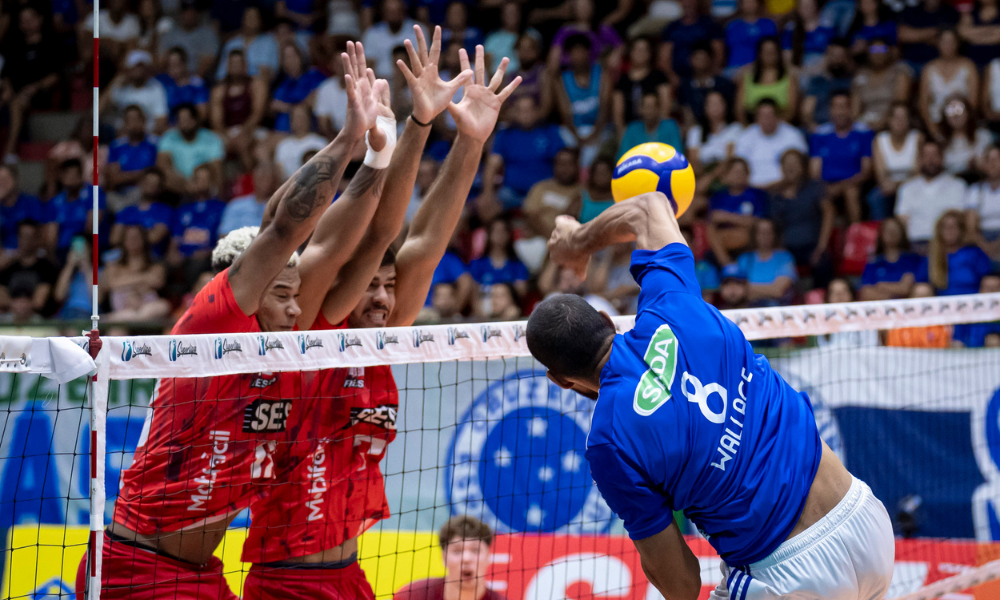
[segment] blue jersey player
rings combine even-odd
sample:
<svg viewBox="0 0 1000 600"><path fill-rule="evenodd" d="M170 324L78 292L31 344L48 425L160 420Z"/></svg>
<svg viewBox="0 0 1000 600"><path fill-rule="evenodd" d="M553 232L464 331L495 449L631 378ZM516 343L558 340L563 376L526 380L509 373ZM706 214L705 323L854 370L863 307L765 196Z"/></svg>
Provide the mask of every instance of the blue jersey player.
<svg viewBox="0 0 1000 600"><path fill-rule="evenodd" d="M622 520L639 553L645 575L666 599L696 599L701 587L699 564L673 522L673 510L680 510L697 525L723 559L723 578L710 598L744 600L782 598L839 600L884 598L893 573L894 541L888 513L866 484L853 477L819 437L809 399L786 383L763 356L756 355L738 327L702 299L693 260L666 197L654 192L616 204L583 226L570 217L560 217L549 244L552 260L583 275L591 253L613 244L636 241L630 272L641 287L635 328L620 336L607 315L596 311L578 296L560 295L540 303L527 322L527 344L555 383L596 400L586 453L594 480L608 504Z"/></svg>

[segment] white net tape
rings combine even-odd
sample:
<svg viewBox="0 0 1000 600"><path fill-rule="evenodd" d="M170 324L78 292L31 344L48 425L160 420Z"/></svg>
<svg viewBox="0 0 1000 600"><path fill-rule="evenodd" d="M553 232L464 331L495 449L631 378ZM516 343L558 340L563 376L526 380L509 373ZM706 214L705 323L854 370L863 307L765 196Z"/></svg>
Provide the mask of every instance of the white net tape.
<svg viewBox="0 0 1000 600"><path fill-rule="evenodd" d="M976 587L980 585L1000 578L1000 560L996 560L968 570L955 576L932 583L913 593L898 598L897 600L931 600L959 592L963 590Z"/></svg>

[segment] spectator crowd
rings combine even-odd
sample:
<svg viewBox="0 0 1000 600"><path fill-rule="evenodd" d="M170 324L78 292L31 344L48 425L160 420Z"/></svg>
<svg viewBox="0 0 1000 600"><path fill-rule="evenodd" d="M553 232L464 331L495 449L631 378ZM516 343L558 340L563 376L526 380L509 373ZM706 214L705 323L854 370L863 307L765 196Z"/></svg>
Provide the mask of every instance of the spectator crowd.
<svg viewBox="0 0 1000 600"><path fill-rule="evenodd" d="M438 270L421 320L436 323L524 318L535 303L551 293L576 293L612 315L635 312L638 290L629 273L630 247L615 247L593 258L586 281L547 260L546 241L560 214L588 222L612 204L611 178L617 158L636 144L661 141L682 150L697 173L696 199L680 222L695 253L697 273L706 300L724 308L885 299L1000 291L1000 8L996 0L503 0L105 0L99 13L99 256L103 321L167 328L211 276L209 255L218 239L236 228L260 223L270 194L343 127L347 98L339 56L349 40L361 40L376 76L389 80L395 116L401 124L411 109L407 86L394 61L409 61L402 42L415 39L414 26L443 28L442 77L459 74L459 49L483 45L493 68L507 55L509 78L523 77L484 155L462 221ZM5 142L0 177L0 322L22 325L47 319L78 320L91 315L92 123L83 115L73 136L46 149L44 178L36 190L20 184L21 149L32 142L32 116L66 109L68 88L91 85L93 10L86 0L11 0L0 13L0 126ZM882 341L899 345L1000 345L1000 324L895 334ZM454 138L456 127L446 111L435 121L407 214L414 216Z"/></svg>

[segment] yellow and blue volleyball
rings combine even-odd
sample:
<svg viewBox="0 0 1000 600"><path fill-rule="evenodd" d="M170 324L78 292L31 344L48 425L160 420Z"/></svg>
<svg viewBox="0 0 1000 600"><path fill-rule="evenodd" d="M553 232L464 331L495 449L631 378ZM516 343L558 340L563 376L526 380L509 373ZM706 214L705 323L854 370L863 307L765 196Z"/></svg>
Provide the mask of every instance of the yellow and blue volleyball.
<svg viewBox="0 0 1000 600"><path fill-rule="evenodd" d="M695 178L693 170L688 160L672 146L656 142L651 142L636 146L624 154L618 162L613 174L612 189L614 200L618 202L646 193L658 191L664 194L670 202L677 217L681 216L689 207L693 199L695 190Z"/></svg>

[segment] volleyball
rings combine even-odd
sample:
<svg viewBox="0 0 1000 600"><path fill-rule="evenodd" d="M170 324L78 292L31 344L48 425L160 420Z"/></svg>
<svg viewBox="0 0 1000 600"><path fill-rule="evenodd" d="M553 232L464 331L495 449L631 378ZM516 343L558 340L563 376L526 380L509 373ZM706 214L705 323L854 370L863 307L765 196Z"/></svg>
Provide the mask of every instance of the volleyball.
<svg viewBox="0 0 1000 600"><path fill-rule="evenodd" d="M686 157L670 145L656 142L651 142L635 146L623 155L618 162L613 174L612 189L614 200L618 202L645 193L657 191L662 193L670 200L676 216L680 217L688 208L693 200L695 188L695 178L692 167Z"/></svg>

